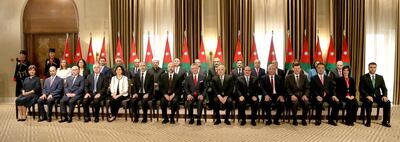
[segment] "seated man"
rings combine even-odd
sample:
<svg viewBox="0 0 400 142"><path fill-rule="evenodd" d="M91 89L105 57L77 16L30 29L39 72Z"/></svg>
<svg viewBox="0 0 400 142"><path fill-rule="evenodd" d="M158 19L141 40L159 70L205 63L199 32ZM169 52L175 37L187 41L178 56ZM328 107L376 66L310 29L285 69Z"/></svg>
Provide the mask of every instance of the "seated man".
<svg viewBox="0 0 400 142"><path fill-rule="evenodd" d="M168 123L167 110L168 104L171 108L170 123L173 124L175 123L174 116L177 110L178 106L178 102L180 98L181 84L177 74L175 73L174 72L174 65L172 62L168 64L168 73L162 74L160 83L161 82L160 86L161 92L163 95L162 99L161 97L161 101L162 115L164 120L161 122L164 124Z"/></svg>
<svg viewBox="0 0 400 142"><path fill-rule="evenodd" d="M184 87L186 95L186 100L188 104L189 117L190 119L189 124L193 124L194 122L193 109L194 104L197 103L197 117L196 115L197 121L197 125L201 125L201 120L200 122L203 107L203 103L205 99L204 93L205 91L205 81L206 79L205 74L203 74L199 72L200 68L200 66L196 64L192 64L191 67L191 74L187 77L186 78Z"/></svg>
<svg viewBox="0 0 400 142"><path fill-rule="evenodd" d="M284 98L284 79L280 78L282 77L276 74L276 66L272 64L271 64L269 65L268 66L268 74L262 78L261 85L263 96L262 103L265 111L266 111L268 122L267 120L266 125L270 125L272 124L272 120L271 110L272 104L275 104L276 111L276 115L274 119L274 124L279 125L280 125L279 120L283 111L285 99Z"/></svg>
<svg viewBox="0 0 400 142"><path fill-rule="evenodd" d="M218 75L213 77L212 80L213 84L212 87L215 95L217 95L213 98L215 104L214 109L214 113L216 121L215 121L214 125L218 125L221 123L220 116L220 112L219 112L221 108L225 108L226 110L224 123L227 125L231 125L230 121L229 120L231 111L233 106L232 103L233 92L234 84L234 78L230 75L226 75L225 72L225 66L220 64L217 68Z"/></svg>
<svg viewBox="0 0 400 142"><path fill-rule="evenodd" d="M61 123L66 122L70 123L72 122L72 118L75 106L78 100L82 98L82 95L84 91L85 81L84 77L79 75L79 69L77 66L73 66L72 69L72 75L68 77L67 76L66 84L64 87L64 91L65 95L62 98L60 102L60 107L61 113L63 117L59 122ZM69 112L67 112L67 104L69 108Z"/></svg>
<svg viewBox="0 0 400 142"><path fill-rule="evenodd" d="M244 69L244 76L239 76L237 79L236 86L239 96L239 116L242 120L240 124L243 127L246 123L246 116L245 111L247 103L248 104L250 104L251 108L251 124L252 126L256 126L256 121L255 121L257 113L258 107L258 101L257 92L259 92L259 82L257 77L255 76L251 76L251 68L247 65Z"/></svg>
<svg viewBox="0 0 400 142"><path fill-rule="evenodd" d="M62 91L63 84L64 80L57 76L56 77L56 72L57 72L56 68L53 66L52 65L49 69L50 77L49 77L45 80L43 90L42 92L42 96L40 96L37 102L38 102L39 112L41 117L39 120L39 122L46 120L51 123L52 119L51 120L53 106L55 103L55 101L60 99ZM47 104L48 108L48 110L47 115L44 106L44 104Z"/></svg>
<svg viewBox="0 0 400 142"><path fill-rule="evenodd" d="M109 84L107 80L107 76L101 73L100 72L100 65L97 63L93 65L93 74L88 75L86 82L85 89L85 95L83 100L84 114L84 122L88 122L92 119L90 119L89 111L89 107L92 101L93 101L94 110L92 110L95 120L93 121L97 122L99 121L99 117L100 103L102 101L106 98L107 92L106 93L108 86L109 88Z"/></svg>
<svg viewBox="0 0 400 142"><path fill-rule="evenodd" d="M147 121L147 111L149 106L148 105L148 101L152 99L153 92L154 88L154 77L151 73L147 71L147 67L145 62L140 62L139 64L140 70L136 75L135 73L134 82L134 88L131 89L133 94L130 101L132 108L132 112L135 113L134 123L138 123L139 112L138 107L139 109L139 103L140 101L142 106L143 112L143 116L142 123L146 123Z"/></svg>

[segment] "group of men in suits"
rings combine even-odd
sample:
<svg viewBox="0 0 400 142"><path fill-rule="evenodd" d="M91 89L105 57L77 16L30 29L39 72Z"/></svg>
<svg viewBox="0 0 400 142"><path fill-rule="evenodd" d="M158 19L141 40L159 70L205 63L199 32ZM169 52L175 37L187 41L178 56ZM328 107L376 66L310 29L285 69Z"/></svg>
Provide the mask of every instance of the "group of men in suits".
<svg viewBox="0 0 400 142"><path fill-rule="evenodd" d="M237 67L228 74L225 67L217 57L213 61L213 67L207 71L200 69L200 59L190 66L190 71L187 71L180 66L180 60L176 57L168 66L167 72L159 67L159 60L153 60L153 66L148 69L146 63L136 59L132 68L124 74L131 80L129 107L134 114L132 122L139 122L139 105L143 110L143 123L147 122L147 112L150 105L155 106L159 100L162 110L163 124L169 123L174 124L179 102L183 100L187 102L189 114L189 124L193 124L197 118L196 124L201 126L201 115L207 96L209 108L214 109L215 120L214 125L221 124L220 110L225 110L224 124L230 125L230 114L235 104L239 110L240 125L245 125L247 116L244 112L249 105L251 109L251 125L256 126L257 110L261 107L266 116L266 125L276 124L280 126L280 119L286 103L292 112L293 125L298 125L297 118L298 107L302 108L301 125L307 125L306 119L311 105L316 109L315 122L316 126L321 124L321 115L323 108L323 103L327 102L332 109L328 123L335 126L342 98L337 96L336 82L342 75L343 62L338 62L337 68L326 75L324 63L317 63L315 69L317 74L309 78L302 70L299 63L293 63L293 70L286 75L284 70L278 68L278 63L275 61L268 65L267 70L263 69L259 60L254 60L254 68L243 65L243 61L237 61ZM90 106L94 106L93 114L95 123L99 121L99 111L101 102L107 98L110 77L114 75L113 70L106 66L106 58L100 58L98 63L94 64L92 73L86 78L79 75L79 69L76 65L72 67L72 74L65 81L56 76L56 59L50 57L46 71L49 77L45 80L42 95L38 101L41 119L39 121L51 121L52 108L56 101L60 102L62 117L61 122L72 122L73 111L78 100L82 99L82 103L84 110L84 122L91 121L89 110ZM376 74L376 64L372 62L369 66L369 72L361 77L359 89L366 109L367 121L365 125L369 127L371 122L370 117L373 102L377 102L384 110L383 125L390 128L390 102L387 97L387 90L382 76ZM271 112L273 106L277 112L273 119ZM197 116L193 114L193 106L197 106ZM171 115L167 115L167 107L171 107ZM48 104L48 113L44 108L44 104ZM115 65L123 63L117 60Z"/></svg>

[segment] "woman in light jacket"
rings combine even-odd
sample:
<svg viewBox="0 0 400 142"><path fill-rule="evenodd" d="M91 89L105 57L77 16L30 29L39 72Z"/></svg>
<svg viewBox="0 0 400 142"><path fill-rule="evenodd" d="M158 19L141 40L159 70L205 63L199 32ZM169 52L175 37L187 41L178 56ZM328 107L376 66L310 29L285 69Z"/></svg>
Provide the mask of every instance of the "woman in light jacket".
<svg viewBox="0 0 400 142"><path fill-rule="evenodd" d="M120 65L116 67L115 70L116 75L111 78L110 87L111 97L110 104L111 110L111 114L108 119L109 122L111 122L115 120L119 110L121 106L121 102L129 98L128 93L128 87L129 89L128 82L128 78L122 74L124 74L124 68Z"/></svg>

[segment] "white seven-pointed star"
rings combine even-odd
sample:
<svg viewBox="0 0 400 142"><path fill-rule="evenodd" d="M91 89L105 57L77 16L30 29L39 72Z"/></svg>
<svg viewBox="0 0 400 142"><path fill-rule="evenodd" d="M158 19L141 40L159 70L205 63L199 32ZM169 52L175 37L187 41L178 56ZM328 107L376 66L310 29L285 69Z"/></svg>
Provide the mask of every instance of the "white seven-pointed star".
<svg viewBox="0 0 400 142"><path fill-rule="evenodd" d="M147 52L147 55L150 55L150 52Z"/></svg>
<svg viewBox="0 0 400 142"><path fill-rule="evenodd" d="M276 53L274 52L270 53L273 55Z"/></svg>
<svg viewBox="0 0 400 142"><path fill-rule="evenodd" d="M187 54L187 52L184 52L185 57Z"/></svg>
<svg viewBox="0 0 400 142"><path fill-rule="evenodd" d="M131 54L134 56L137 54L134 52Z"/></svg>
<svg viewBox="0 0 400 142"><path fill-rule="evenodd" d="M68 57L69 55L67 52L65 56Z"/></svg>
<svg viewBox="0 0 400 142"><path fill-rule="evenodd" d="M78 56L80 56L80 53L75 54Z"/></svg>
<svg viewBox="0 0 400 142"><path fill-rule="evenodd" d="M169 55L169 53L167 52L164 54Z"/></svg>
<svg viewBox="0 0 400 142"><path fill-rule="evenodd" d="M257 55L257 52L253 52L254 55Z"/></svg>
<svg viewBox="0 0 400 142"><path fill-rule="evenodd" d="M239 55L241 55L241 52L236 53Z"/></svg>
<svg viewBox="0 0 400 142"><path fill-rule="evenodd" d="M292 52L289 52L288 55L292 55Z"/></svg>
<svg viewBox="0 0 400 142"><path fill-rule="evenodd" d="M104 53L101 53L101 56L105 56Z"/></svg>
<svg viewBox="0 0 400 142"><path fill-rule="evenodd" d="M201 55L204 55L205 54L203 50L201 53Z"/></svg>
<svg viewBox="0 0 400 142"><path fill-rule="evenodd" d="M117 56L120 56L120 53L118 51Z"/></svg>
<svg viewBox="0 0 400 142"><path fill-rule="evenodd" d="M345 52L342 54L347 55L347 51L343 51Z"/></svg>
<svg viewBox="0 0 400 142"><path fill-rule="evenodd" d="M218 52L218 55L221 55L221 52Z"/></svg>
<svg viewBox="0 0 400 142"><path fill-rule="evenodd" d="M319 52L318 51L318 55L321 55L323 53Z"/></svg>
<svg viewBox="0 0 400 142"><path fill-rule="evenodd" d="M89 56L92 56L92 53L89 53Z"/></svg>
<svg viewBox="0 0 400 142"><path fill-rule="evenodd" d="M333 56L335 54L332 52L330 52L330 56Z"/></svg>
<svg viewBox="0 0 400 142"><path fill-rule="evenodd" d="M304 55L308 55L308 52L304 52Z"/></svg>

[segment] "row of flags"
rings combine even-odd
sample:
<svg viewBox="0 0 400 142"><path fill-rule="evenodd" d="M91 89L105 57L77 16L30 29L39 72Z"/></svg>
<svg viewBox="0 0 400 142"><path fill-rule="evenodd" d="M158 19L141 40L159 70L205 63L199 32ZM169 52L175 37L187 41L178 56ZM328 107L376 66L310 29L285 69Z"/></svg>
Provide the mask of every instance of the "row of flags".
<svg viewBox="0 0 400 142"><path fill-rule="evenodd" d="M309 54L309 49L308 40L305 32L303 40L303 46L301 54L300 63L303 70L307 72L311 69L311 58ZM187 71L190 71L190 57L187 40L186 32L185 31L183 47L181 54L181 67ZM326 63L326 67L329 71L336 67L336 58L335 49L332 36L330 36L330 40ZM295 59L289 34L288 33L287 41L287 45L285 57L285 69L290 70L292 67L292 63ZM237 39L236 48L234 56L233 67L237 68L237 61L245 59L243 57L241 43L241 34L239 30ZM198 58L201 63L201 68L204 70L208 70L208 66L204 44L202 35L201 37ZM162 68L166 70L168 66L168 63L173 62L169 44L169 39L167 36L165 47ZM134 62L138 57L136 50L135 34L133 33L130 53L129 64L128 63L129 68L134 68ZM345 66L350 64L350 60L346 37L344 32L341 59ZM93 65L95 62L92 46L92 36L90 35L89 47L86 60L87 66L93 73ZM253 34L251 48L250 61L249 66L253 68L254 66L254 61L259 59L254 36ZM145 59L146 64L150 69L152 66L153 54L150 42L150 38L148 38ZM123 55L123 49L121 43L120 34L118 33L116 50L114 59L121 58L123 63L125 63ZM317 36L316 48L313 57L315 61L323 62L323 56L320 45L319 36ZM67 33L63 57L67 62L68 64L72 64L69 47L69 38ZM73 59L76 65L82 58L80 38L78 35L78 42ZM224 62L223 52L221 44L221 39L218 35L218 42L214 58L219 58L221 62ZM268 59L268 64L276 60L276 56L274 47L273 36L272 34ZM102 48L101 47L100 57L107 59L105 45L105 37L103 37Z"/></svg>

